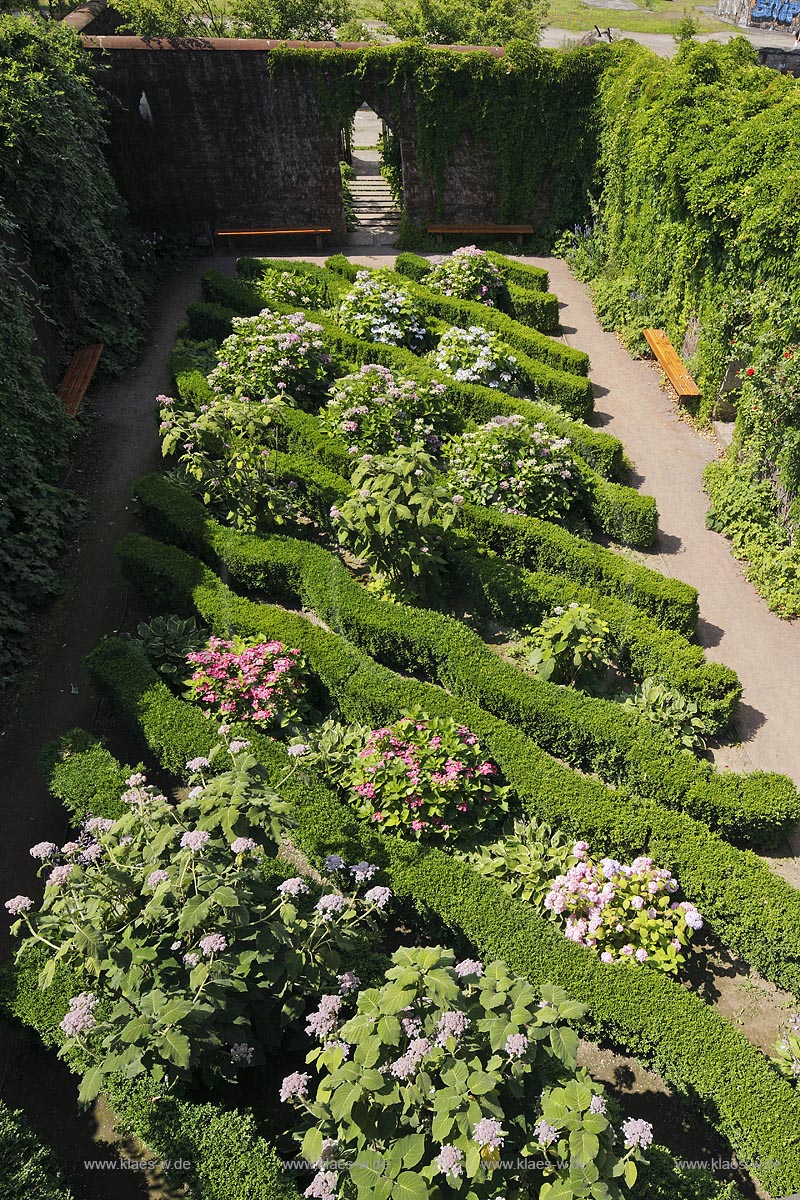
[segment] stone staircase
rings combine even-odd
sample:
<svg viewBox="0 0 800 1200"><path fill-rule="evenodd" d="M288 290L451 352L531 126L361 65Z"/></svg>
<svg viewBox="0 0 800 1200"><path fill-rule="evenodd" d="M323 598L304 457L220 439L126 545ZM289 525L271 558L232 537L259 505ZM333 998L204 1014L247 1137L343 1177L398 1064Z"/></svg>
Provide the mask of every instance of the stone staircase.
<svg viewBox="0 0 800 1200"><path fill-rule="evenodd" d="M398 234L400 214L389 186L381 174L356 174L350 183L355 215L359 226L348 235L348 243L352 245L391 245Z"/></svg>

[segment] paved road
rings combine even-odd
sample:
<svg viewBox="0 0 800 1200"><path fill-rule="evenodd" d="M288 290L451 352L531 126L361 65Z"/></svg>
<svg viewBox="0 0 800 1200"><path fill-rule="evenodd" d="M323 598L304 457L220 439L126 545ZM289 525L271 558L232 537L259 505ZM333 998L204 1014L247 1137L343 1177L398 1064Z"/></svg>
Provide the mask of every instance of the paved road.
<svg viewBox="0 0 800 1200"><path fill-rule="evenodd" d="M773 31L741 28L732 24L730 30L722 30L717 32L697 35L696 40L700 42L716 41L726 43L738 36L746 37L754 46L777 48L784 51L793 49L794 36L781 30ZM613 28L613 10L609 10L607 17L601 24L602 29L610 25L614 40L633 39L663 57L672 57L676 51L676 44L672 35L623 31ZM573 46L583 36L580 32L548 27L543 33L541 43L544 48L567 48Z"/></svg>

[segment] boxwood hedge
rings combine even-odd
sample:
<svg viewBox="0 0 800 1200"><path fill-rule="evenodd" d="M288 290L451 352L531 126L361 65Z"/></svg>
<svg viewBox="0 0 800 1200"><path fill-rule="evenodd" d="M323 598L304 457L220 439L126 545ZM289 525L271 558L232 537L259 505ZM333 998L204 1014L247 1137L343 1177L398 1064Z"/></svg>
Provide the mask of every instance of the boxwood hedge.
<svg viewBox="0 0 800 1200"><path fill-rule="evenodd" d="M347 721L380 725L417 706L433 714L451 716L476 731L528 812L589 841L599 852L621 855L647 853L677 875L687 896L696 903L722 941L774 983L800 994L800 894L750 851L737 849L688 814L669 810L650 800L626 797L556 761L519 730L469 700L450 696L438 686L403 677L380 665L349 642L296 613L236 595L208 568L187 553L133 534L121 545L123 568L131 582L158 603L180 612L198 612L218 635L238 634L279 640L303 650L313 674ZM88 666L101 690L110 688L127 712L138 719L158 757L174 752L174 723L186 720L168 691L130 681L132 693L126 696L119 681L128 680L132 662L125 642L111 638L90 655ZM164 763L178 773L190 754ZM150 725L147 709L155 704L157 720Z"/></svg>
<svg viewBox="0 0 800 1200"><path fill-rule="evenodd" d="M163 477L153 476L140 482L135 493L148 521L160 532L213 564L219 560L247 593L265 591L275 598L301 602L336 631L384 664L401 672L433 679L453 694L470 698L487 710L519 726L541 746L556 757L663 804L688 811L734 842L762 847L777 844L800 820L800 798L790 780L775 773L723 774L681 750L646 719L631 714L617 704L534 678L494 654L480 637L461 622L443 614L379 600L354 581L341 560L320 546L286 537L264 539L228 530L207 516L202 505ZM135 578L135 566L127 570Z"/></svg>
<svg viewBox="0 0 800 1200"><path fill-rule="evenodd" d="M382 835L373 827L360 822L311 772L301 770L286 780L286 748L246 728L253 750L294 805L297 826L293 835L312 860L319 863L329 851L382 864L396 893L465 935L486 958L501 958L535 983L555 982L589 1007L582 1032L602 1038L653 1065L675 1088L727 1137L743 1161L759 1163L758 1174L767 1187L781 1192L800 1187L800 1095L767 1062L761 1052L696 994L658 972L603 965L596 956L565 939L553 925L451 854ZM113 697L169 771L181 771L187 758L207 752L216 742L216 725L195 708L173 695L135 646L121 639L108 639L90 657L91 671L102 693ZM312 626L321 642L332 636ZM351 670L357 658L347 654Z"/></svg>

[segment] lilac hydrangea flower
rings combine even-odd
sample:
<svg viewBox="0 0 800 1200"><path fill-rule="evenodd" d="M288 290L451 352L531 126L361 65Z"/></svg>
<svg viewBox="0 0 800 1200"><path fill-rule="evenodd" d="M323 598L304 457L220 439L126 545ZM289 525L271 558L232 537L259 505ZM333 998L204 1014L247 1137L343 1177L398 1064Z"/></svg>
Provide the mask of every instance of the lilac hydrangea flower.
<svg viewBox="0 0 800 1200"><path fill-rule="evenodd" d="M503 1145L505 1133L502 1129L501 1122L493 1118L482 1118L474 1127L472 1137L475 1142L482 1147L494 1150L499 1148Z"/></svg>
<svg viewBox="0 0 800 1200"><path fill-rule="evenodd" d="M249 748L250 744L250 740L241 739L230 741L229 750L232 755L240 753Z"/></svg>
<svg viewBox="0 0 800 1200"><path fill-rule="evenodd" d="M52 842L44 841L37 844L30 848L30 852L31 857L44 861L57 853L58 848L56 844Z"/></svg>
<svg viewBox="0 0 800 1200"><path fill-rule="evenodd" d="M326 871L331 873L344 867L345 863L343 858L337 854L330 854L326 856L324 866Z"/></svg>
<svg viewBox="0 0 800 1200"><path fill-rule="evenodd" d="M300 757L305 755L310 752L311 748L309 745L302 743L299 743L288 746L287 751L288 755L292 757Z"/></svg>
<svg viewBox="0 0 800 1200"><path fill-rule="evenodd" d="M210 933L201 938L199 944L200 948L205 955L210 955L216 952L219 953L224 952L227 948L228 944L225 936L219 933Z"/></svg>
<svg viewBox="0 0 800 1200"><path fill-rule="evenodd" d="M192 968L196 967L200 961L200 955L196 952L191 951L184 954L183 959L184 964L189 967Z"/></svg>
<svg viewBox="0 0 800 1200"><path fill-rule="evenodd" d="M544 1120L540 1120L534 1128L534 1135L543 1146L548 1146L558 1138L558 1130Z"/></svg>
<svg viewBox="0 0 800 1200"><path fill-rule="evenodd" d="M167 871L162 869L157 869L151 872L146 881L148 886L154 889L158 887L161 883L165 882L169 879L169 875Z"/></svg>
<svg viewBox="0 0 800 1200"><path fill-rule="evenodd" d="M232 1044L230 1054L233 1063L242 1063L249 1064L252 1060L254 1051L254 1047L246 1042Z"/></svg>
<svg viewBox="0 0 800 1200"><path fill-rule="evenodd" d="M54 867L45 881L46 886L60 887L69 880L72 873L72 864L65 864Z"/></svg>
<svg viewBox="0 0 800 1200"><path fill-rule="evenodd" d="M323 1040L333 1031L337 1024L343 998L339 995L330 994L322 996L317 1010L308 1016L306 1024L306 1032L317 1037L319 1040Z"/></svg>
<svg viewBox="0 0 800 1200"><path fill-rule="evenodd" d="M94 1015L94 1010L98 1001L92 993L81 993L69 1000L69 1010L60 1023L60 1027L68 1037L74 1037L81 1033L91 1031L96 1025L96 1019Z"/></svg>
<svg viewBox="0 0 800 1200"><path fill-rule="evenodd" d="M187 761L186 765L186 769L193 773L197 772L205 768L210 768L210 762L207 757L199 756Z"/></svg>
<svg viewBox="0 0 800 1200"><path fill-rule="evenodd" d="M257 843L252 838L246 837L238 837L231 845L231 850L235 855L239 855L254 852L258 849Z"/></svg>
<svg viewBox="0 0 800 1200"><path fill-rule="evenodd" d="M278 886L277 891L283 896L296 897L305 894L309 891L308 887L301 877L294 877L285 881Z"/></svg>
<svg viewBox="0 0 800 1200"><path fill-rule="evenodd" d="M304 1097L307 1093L310 1074L303 1072L294 1072L283 1079L280 1091L280 1100L285 1103L292 1099Z"/></svg>
<svg viewBox="0 0 800 1200"><path fill-rule="evenodd" d="M346 906L347 902L344 896L337 893L331 893L322 896L315 906L317 913L325 920L330 920L335 915L341 912Z"/></svg>
<svg viewBox="0 0 800 1200"><path fill-rule="evenodd" d="M484 975L484 969L483 965L480 961L476 960L465 959L455 965L454 970L455 974L460 978L474 976L479 978Z"/></svg>
<svg viewBox="0 0 800 1200"><path fill-rule="evenodd" d="M203 830L192 830L185 832L181 837L180 842L180 846L183 850L187 848L192 852L199 852L210 840L210 832Z"/></svg>
<svg viewBox="0 0 800 1200"><path fill-rule="evenodd" d="M336 976L342 993L347 993L358 989L362 983L360 979L353 971L349 970Z"/></svg>
<svg viewBox="0 0 800 1200"><path fill-rule="evenodd" d="M437 1157L437 1167L440 1173L456 1178L463 1174L463 1152L455 1146L443 1145Z"/></svg>
<svg viewBox="0 0 800 1200"><path fill-rule="evenodd" d="M335 1172L327 1170L317 1172L308 1188L302 1194L310 1200L336 1200L338 1182L338 1178Z"/></svg>
<svg viewBox="0 0 800 1200"><path fill-rule="evenodd" d="M592 1098L589 1107L589 1112L595 1114L605 1115L607 1106L605 1098L596 1094Z"/></svg>
<svg viewBox="0 0 800 1200"><path fill-rule="evenodd" d="M470 1024L469 1018L462 1012L455 1010L442 1013L437 1026L436 1044L444 1048L449 1038L459 1039Z"/></svg>
<svg viewBox="0 0 800 1200"><path fill-rule="evenodd" d="M113 827L115 823L112 819L100 817L91 817L84 823L84 829L88 832L96 835L109 832Z"/></svg>
<svg viewBox="0 0 800 1200"><path fill-rule="evenodd" d="M638 1148L645 1149L653 1143L653 1126L645 1120L629 1118L622 1123L622 1131L626 1148Z"/></svg>
<svg viewBox="0 0 800 1200"><path fill-rule="evenodd" d="M377 873L378 869L377 865L364 861L358 863L349 867L349 871L353 876L356 883L366 881L370 879Z"/></svg>
<svg viewBox="0 0 800 1200"><path fill-rule="evenodd" d="M529 1040L527 1036L521 1033L509 1035L505 1043L505 1052L511 1058L521 1058L525 1053L529 1044Z"/></svg>
<svg viewBox="0 0 800 1200"><path fill-rule="evenodd" d="M32 899L23 895L18 895L4 902L4 906L11 916L17 916L31 909L34 903Z"/></svg>
<svg viewBox="0 0 800 1200"><path fill-rule="evenodd" d="M368 890L365 894L364 898L367 903L373 904L379 909L383 910L392 898L392 892L388 887L377 886Z"/></svg>

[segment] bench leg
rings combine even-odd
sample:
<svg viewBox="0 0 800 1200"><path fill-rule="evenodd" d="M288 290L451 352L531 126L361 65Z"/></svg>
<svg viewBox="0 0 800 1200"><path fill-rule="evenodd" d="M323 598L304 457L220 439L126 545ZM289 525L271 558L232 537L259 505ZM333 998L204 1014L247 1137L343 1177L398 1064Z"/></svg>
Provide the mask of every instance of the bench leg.
<svg viewBox="0 0 800 1200"><path fill-rule="evenodd" d="M228 240L229 249L231 253L235 253L235 240L233 237L229 237Z"/></svg>
<svg viewBox="0 0 800 1200"><path fill-rule="evenodd" d="M442 234L438 234L436 235L437 239L437 243L440 247L443 243L443 236Z"/></svg>
<svg viewBox="0 0 800 1200"><path fill-rule="evenodd" d="M315 234L315 240L317 249L321 252L323 250L322 237L320 234Z"/></svg>
<svg viewBox="0 0 800 1200"><path fill-rule="evenodd" d="M517 238L517 245L521 247L522 245L522 235L518 233Z"/></svg>

